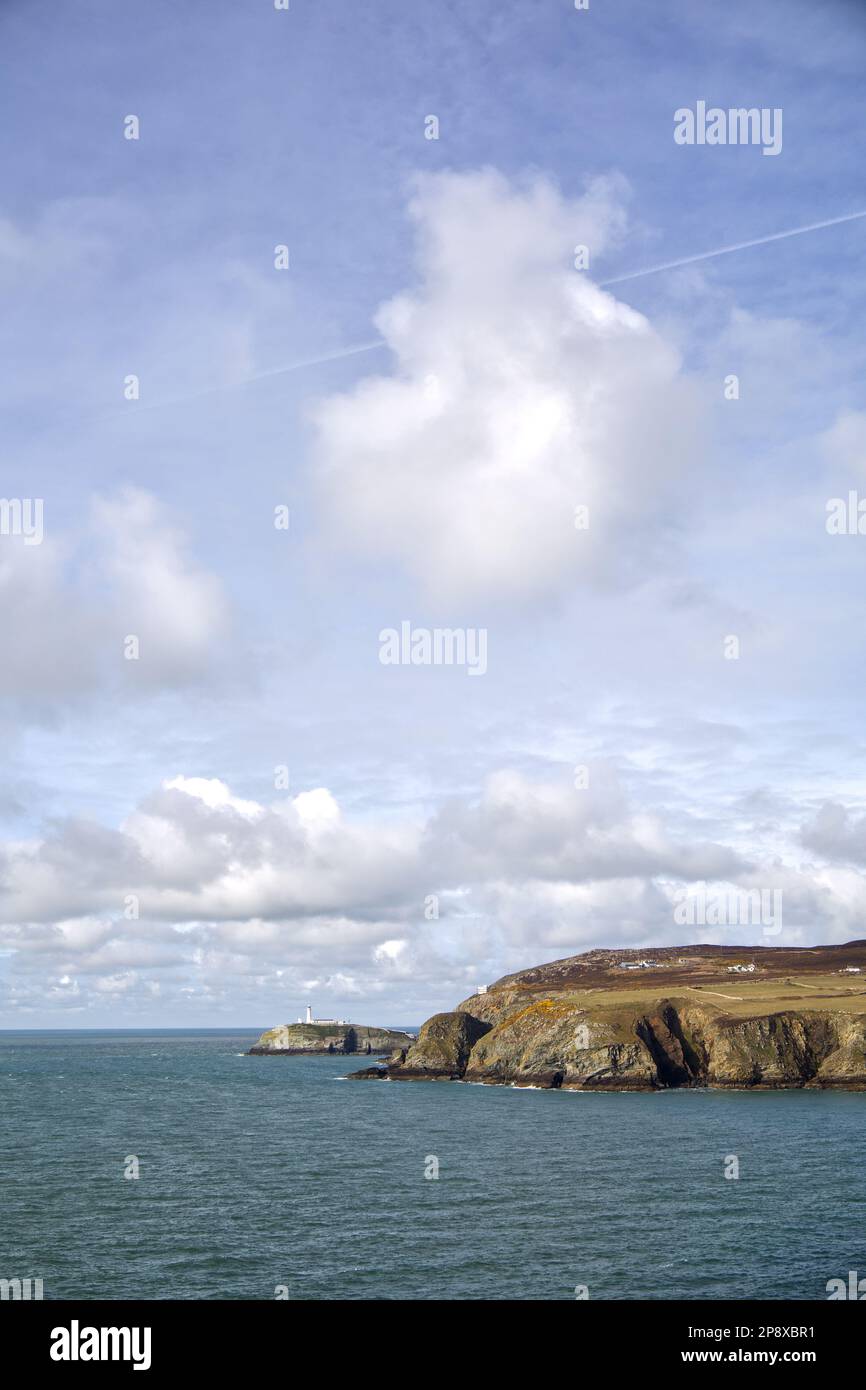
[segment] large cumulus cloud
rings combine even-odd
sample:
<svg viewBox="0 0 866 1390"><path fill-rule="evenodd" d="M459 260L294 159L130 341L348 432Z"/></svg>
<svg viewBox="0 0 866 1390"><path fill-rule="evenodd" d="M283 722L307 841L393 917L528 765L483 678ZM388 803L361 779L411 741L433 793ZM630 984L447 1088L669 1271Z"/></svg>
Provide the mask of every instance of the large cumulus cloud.
<svg viewBox="0 0 866 1390"><path fill-rule="evenodd" d="M621 186L616 180L596 181L582 199L568 200L543 178L517 186L489 171L423 177L410 206L417 236L418 284L382 306L376 322L395 359L391 375L366 378L350 392L325 399L316 412L318 435L317 479L324 510L342 541L376 561L397 562L416 578L430 596L443 600L532 600L558 594L576 581L620 585L639 581L670 537L676 480L697 456L698 406L675 351L641 315L593 283L590 272L573 266L576 244L599 256L622 225ZM575 529L576 507L587 507L588 527Z"/></svg>

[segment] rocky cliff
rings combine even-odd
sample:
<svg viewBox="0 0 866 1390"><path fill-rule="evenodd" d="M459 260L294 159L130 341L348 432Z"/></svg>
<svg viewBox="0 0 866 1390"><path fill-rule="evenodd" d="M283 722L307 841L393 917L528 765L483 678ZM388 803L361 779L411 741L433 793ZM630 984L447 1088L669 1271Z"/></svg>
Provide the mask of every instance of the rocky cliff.
<svg viewBox="0 0 866 1390"><path fill-rule="evenodd" d="M320 1053L356 1054L389 1053L409 1048L414 1041L411 1035L400 1031L363 1025L298 1023L293 1025L281 1025L265 1031L247 1055L295 1055Z"/></svg>
<svg viewBox="0 0 866 1390"><path fill-rule="evenodd" d="M507 977L458 1005L454 1012L434 1015L421 1029L417 1041L382 1066L368 1068L355 1076L399 1080L438 1079L581 1089L641 1090L688 1086L733 1087L841 1087L866 1090L866 942L844 946L804 949L685 947L643 952L592 952Z"/></svg>

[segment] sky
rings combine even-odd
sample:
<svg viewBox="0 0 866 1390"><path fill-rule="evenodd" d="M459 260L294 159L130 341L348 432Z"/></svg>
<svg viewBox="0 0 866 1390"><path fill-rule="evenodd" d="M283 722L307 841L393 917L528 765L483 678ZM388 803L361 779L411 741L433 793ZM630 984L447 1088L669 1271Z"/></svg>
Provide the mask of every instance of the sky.
<svg viewBox="0 0 866 1390"><path fill-rule="evenodd" d="M326 0L56 5L8 0L0 7L2 187L0 525L0 1027L268 1026L313 1012L374 1024L417 1023L506 973L593 948L704 942L807 945L866 937L866 747L862 727L866 542L856 523L866 480L864 213L866 3L646 0L429 0ZM685 112L764 111L766 139L680 142ZM681 926L678 902L781 894L773 923L724 914Z"/></svg>

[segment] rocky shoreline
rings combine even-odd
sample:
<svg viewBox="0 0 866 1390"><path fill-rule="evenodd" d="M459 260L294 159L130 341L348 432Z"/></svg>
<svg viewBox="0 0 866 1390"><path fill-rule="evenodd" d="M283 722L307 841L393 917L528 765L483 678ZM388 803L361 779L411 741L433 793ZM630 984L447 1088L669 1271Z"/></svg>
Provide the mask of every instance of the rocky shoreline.
<svg viewBox="0 0 866 1390"><path fill-rule="evenodd" d="M592 952L506 977L446 1013L436 1014L424 1024L415 1042L394 1052L386 1063L352 1073L352 1079L445 1080L570 1090L654 1091L674 1088L775 1089L826 1088L866 1090L866 987L854 977L866 972L866 943L856 941L845 946L804 949L697 947L665 948L642 956L636 952Z"/></svg>

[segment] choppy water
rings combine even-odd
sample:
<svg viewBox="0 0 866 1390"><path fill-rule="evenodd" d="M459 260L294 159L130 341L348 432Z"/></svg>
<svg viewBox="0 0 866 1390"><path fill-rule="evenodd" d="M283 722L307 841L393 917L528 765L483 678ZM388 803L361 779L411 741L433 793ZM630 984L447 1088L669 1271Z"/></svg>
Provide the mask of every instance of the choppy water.
<svg viewBox="0 0 866 1390"><path fill-rule="evenodd" d="M673 1092L654 1095L593 1095L447 1084L347 1083L337 1079L358 1064L339 1058L250 1058L240 1055L257 1035L250 1033L0 1034L0 1278L43 1277L46 1298L271 1299L280 1284L296 1299L571 1299L578 1284L589 1285L591 1299L824 1298L827 1279L866 1267L866 1094ZM740 1180L724 1179L725 1155L738 1156ZM140 1179L122 1177L129 1154L140 1159ZM439 1180L424 1178L430 1155L439 1161Z"/></svg>

